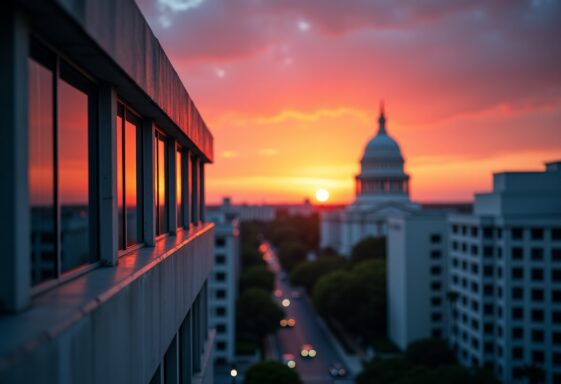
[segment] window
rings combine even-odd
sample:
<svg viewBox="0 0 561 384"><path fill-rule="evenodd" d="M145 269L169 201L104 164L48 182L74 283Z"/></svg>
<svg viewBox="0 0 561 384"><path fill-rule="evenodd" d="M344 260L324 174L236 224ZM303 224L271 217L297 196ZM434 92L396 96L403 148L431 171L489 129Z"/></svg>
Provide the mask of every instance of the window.
<svg viewBox="0 0 561 384"><path fill-rule="evenodd" d="M224 255L219 254L217 255L215 260L216 264L221 265L225 264L226 260Z"/></svg>
<svg viewBox="0 0 561 384"><path fill-rule="evenodd" d="M221 306L216 308L216 315L219 316L225 316L226 314L226 308Z"/></svg>
<svg viewBox="0 0 561 384"><path fill-rule="evenodd" d="M561 228L552 228L551 233L551 238L554 240L561 240Z"/></svg>
<svg viewBox="0 0 561 384"><path fill-rule="evenodd" d="M493 247L491 246L484 246L483 249L483 256L487 258L493 256Z"/></svg>
<svg viewBox="0 0 561 384"><path fill-rule="evenodd" d="M540 364L544 362L544 351L540 351L537 350L533 351L532 352L532 359L534 363Z"/></svg>
<svg viewBox="0 0 561 384"><path fill-rule="evenodd" d="M553 248L551 251L551 259L554 261L561 261L561 248Z"/></svg>
<svg viewBox="0 0 561 384"><path fill-rule="evenodd" d="M184 153L182 148L178 146L176 153L176 204L177 226L179 228L185 227L184 213L184 193L183 193L186 189L184 184L185 180L183 176L183 168L184 166L183 161L184 157Z"/></svg>
<svg viewBox="0 0 561 384"><path fill-rule="evenodd" d="M218 289L217 291L216 289L216 297L219 298L225 298L226 296L226 290L222 289Z"/></svg>
<svg viewBox="0 0 561 384"><path fill-rule="evenodd" d="M544 317L544 311L542 310L533 310L532 313L532 321L540 322L543 321Z"/></svg>
<svg viewBox="0 0 561 384"><path fill-rule="evenodd" d="M561 280L561 269L553 269L552 272L552 281L555 282L560 282Z"/></svg>
<svg viewBox="0 0 561 384"><path fill-rule="evenodd" d="M431 284L431 289L437 291L441 289L441 283L439 282L434 282L432 283Z"/></svg>
<svg viewBox="0 0 561 384"><path fill-rule="evenodd" d="M478 246L474 245L472 245L471 248L471 254L473 255L477 255L478 253Z"/></svg>
<svg viewBox="0 0 561 384"><path fill-rule="evenodd" d="M557 325L561 324L561 311L553 311L552 314L552 323Z"/></svg>
<svg viewBox="0 0 561 384"><path fill-rule="evenodd" d="M544 340L544 331L542 330L533 330L532 333L532 341L535 342L543 342Z"/></svg>
<svg viewBox="0 0 561 384"><path fill-rule="evenodd" d="M95 151L91 150L95 142L90 139L92 128L95 124L96 108L93 85L70 65L36 41L31 39L30 56L28 63L29 89L28 112L29 146L28 171L31 235L31 278L33 286L58 277L64 273L97 260L96 244L93 224L96 220L93 195L95 176L90 170Z"/></svg>
<svg viewBox="0 0 561 384"><path fill-rule="evenodd" d="M433 243L440 243L441 241L441 235L439 234L432 234L430 237L430 242Z"/></svg>
<svg viewBox="0 0 561 384"><path fill-rule="evenodd" d="M543 271L544 270L535 268L531 270L531 277L533 281L542 281L543 279Z"/></svg>
<svg viewBox="0 0 561 384"><path fill-rule="evenodd" d="M216 272L215 277L216 275L216 281L225 281L226 277L226 274L223 272Z"/></svg>
<svg viewBox="0 0 561 384"><path fill-rule="evenodd" d="M483 230L483 237L486 239L491 239L493 236L493 228L491 227L484 227Z"/></svg>
<svg viewBox="0 0 561 384"><path fill-rule="evenodd" d="M523 269L521 268L513 268L512 271L512 279L522 279L523 277Z"/></svg>
<svg viewBox="0 0 561 384"><path fill-rule="evenodd" d="M523 309L520 307L516 307L512 308L512 318L515 319L522 319L523 317Z"/></svg>
<svg viewBox="0 0 561 384"><path fill-rule="evenodd" d="M440 259L442 254L441 255L441 251L437 250L433 250L432 252L431 250L431 258L434 259Z"/></svg>
<svg viewBox="0 0 561 384"><path fill-rule="evenodd" d="M436 321L437 322L441 320L442 319L442 315L439 313L432 313L431 318L432 321Z"/></svg>
<svg viewBox="0 0 561 384"><path fill-rule="evenodd" d="M512 260L522 260L523 258L523 249L520 247L513 247L511 251L511 256Z"/></svg>
<svg viewBox="0 0 561 384"><path fill-rule="evenodd" d="M224 237L216 237L215 240L215 245L218 247L224 247L226 242Z"/></svg>
<svg viewBox="0 0 561 384"><path fill-rule="evenodd" d="M532 289L532 300L535 301L542 302L544 299L544 291L541 289Z"/></svg>
<svg viewBox="0 0 561 384"><path fill-rule="evenodd" d="M493 295L494 290L492 285L488 284L485 284L484 287L484 294L488 296Z"/></svg>
<svg viewBox="0 0 561 384"><path fill-rule="evenodd" d="M512 239L519 240L521 240L523 237L523 229L521 228L513 228L512 227L511 232Z"/></svg>
<svg viewBox="0 0 561 384"><path fill-rule="evenodd" d="M141 161L141 151L140 147L141 143L140 120L122 104L118 103L117 120L116 124L117 138L117 178L118 234L119 248L124 249L142 241L142 229L140 189L141 181L139 176L143 173L137 168Z"/></svg>
<svg viewBox="0 0 561 384"><path fill-rule="evenodd" d="M165 136L158 131L155 133L154 148L154 186L155 190L156 236L168 232L168 225L167 206L168 202L167 195L168 165L166 153L167 149L167 141Z"/></svg>
<svg viewBox="0 0 561 384"><path fill-rule="evenodd" d="M512 358L515 359L522 359L523 357L523 349L519 347L512 349Z"/></svg>
<svg viewBox="0 0 561 384"><path fill-rule="evenodd" d="M431 300L431 304L434 306L440 306L442 303L442 299L440 298L432 298Z"/></svg>
<svg viewBox="0 0 561 384"><path fill-rule="evenodd" d="M516 328L512 328L512 338L516 340L521 340L524 336L524 332L523 328L519 327L514 327Z"/></svg>
<svg viewBox="0 0 561 384"><path fill-rule="evenodd" d="M532 240L542 240L544 237L544 232L543 228L533 228L531 231L531 236Z"/></svg>
<svg viewBox="0 0 561 384"><path fill-rule="evenodd" d="M441 267L437 266L433 266L432 268L431 266L431 274L434 275L440 275L441 273Z"/></svg>
<svg viewBox="0 0 561 384"><path fill-rule="evenodd" d="M512 298L515 299L522 299L523 297L523 288L519 287L514 287L516 288L512 288Z"/></svg>
<svg viewBox="0 0 561 384"><path fill-rule="evenodd" d="M553 290L552 293L552 301L555 303L561 303L561 290ZM542 302L543 300L543 291L542 293Z"/></svg>
<svg viewBox="0 0 561 384"><path fill-rule="evenodd" d="M484 266L484 276L491 277L489 276L493 276L493 266L489 265L485 265L487 266Z"/></svg>
<svg viewBox="0 0 561 384"><path fill-rule="evenodd" d="M476 227L471 227L471 236L473 237L477 237L478 235L478 228Z"/></svg>
<svg viewBox="0 0 561 384"><path fill-rule="evenodd" d="M223 341L220 341L216 342L216 344L217 350L222 351L226 349L226 343Z"/></svg>
<svg viewBox="0 0 561 384"><path fill-rule="evenodd" d="M531 256L532 260L538 261L543 259L544 252L542 248L532 248L531 251Z"/></svg>
<svg viewBox="0 0 561 384"><path fill-rule="evenodd" d="M216 328L217 332L218 333L222 334L226 332L226 324L217 324Z"/></svg>

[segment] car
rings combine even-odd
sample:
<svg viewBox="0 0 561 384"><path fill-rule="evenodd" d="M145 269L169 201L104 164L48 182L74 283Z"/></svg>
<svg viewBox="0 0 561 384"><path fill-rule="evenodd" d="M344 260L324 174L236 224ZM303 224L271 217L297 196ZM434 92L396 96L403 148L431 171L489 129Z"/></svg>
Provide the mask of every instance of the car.
<svg viewBox="0 0 561 384"><path fill-rule="evenodd" d="M342 377L346 376L347 372L346 370L341 363L332 363L329 368L329 372L332 377Z"/></svg>
<svg viewBox="0 0 561 384"><path fill-rule="evenodd" d="M290 368L295 368L296 364L295 357L293 354L287 353L288 354L283 354L282 358L283 362L283 364L287 365Z"/></svg>
<svg viewBox="0 0 561 384"><path fill-rule="evenodd" d="M313 345L309 344L304 344L301 349L300 355L304 358L313 358L317 355L317 351L314 349Z"/></svg>
<svg viewBox="0 0 561 384"><path fill-rule="evenodd" d="M295 290L291 292L291 295L293 299L300 299L301 297L301 292L296 290Z"/></svg>
<svg viewBox="0 0 561 384"><path fill-rule="evenodd" d="M294 327L296 323L295 319L291 318L287 319L284 319L280 320L280 326L283 328L292 328Z"/></svg>

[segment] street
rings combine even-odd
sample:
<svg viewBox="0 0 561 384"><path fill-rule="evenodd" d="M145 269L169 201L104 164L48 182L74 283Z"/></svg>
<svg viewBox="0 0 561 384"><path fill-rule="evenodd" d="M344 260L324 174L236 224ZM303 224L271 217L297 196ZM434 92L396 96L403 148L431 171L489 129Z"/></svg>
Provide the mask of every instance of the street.
<svg viewBox="0 0 561 384"><path fill-rule="evenodd" d="M277 340L281 361L284 354L291 354L295 356L296 369L304 383L311 384L352 383L349 377L333 378L329 373L329 367L334 363L343 364L341 360L322 327L318 323L316 315L309 301L305 296L302 289L295 289L291 287L287 274L282 271L273 249L269 247L267 260L271 269L276 273L275 289L281 292L280 297L275 297L279 304L285 299L290 300L290 305L283 308L287 319L295 319L297 324L292 328L281 328L277 334ZM315 358L304 358L299 355L304 344L311 344L318 354ZM300 298L293 297L293 292L300 292ZM341 366L348 372L347 366Z"/></svg>

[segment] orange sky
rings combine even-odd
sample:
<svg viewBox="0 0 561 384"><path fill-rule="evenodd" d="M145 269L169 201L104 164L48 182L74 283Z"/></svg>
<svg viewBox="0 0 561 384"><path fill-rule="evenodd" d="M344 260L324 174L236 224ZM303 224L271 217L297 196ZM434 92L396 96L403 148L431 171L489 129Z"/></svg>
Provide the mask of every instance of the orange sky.
<svg viewBox="0 0 561 384"><path fill-rule="evenodd" d="M470 201L474 192L491 188L491 171L541 169L543 162L561 158L561 54L558 39L561 34L561 2L549 0L509 2L431 0L416 2L406 0L389 2L354 0L140 0L140 6L215 137L215 162L207 171L207 202L218 202L226 194L236 202L299 202L323 187L331 193L330 202L351 202L354 191L353 181L364 146L375 132L379 101L385 99L389 133L399 142L406 160L406 170L411 174L412 199L419 201Z"/></svg>

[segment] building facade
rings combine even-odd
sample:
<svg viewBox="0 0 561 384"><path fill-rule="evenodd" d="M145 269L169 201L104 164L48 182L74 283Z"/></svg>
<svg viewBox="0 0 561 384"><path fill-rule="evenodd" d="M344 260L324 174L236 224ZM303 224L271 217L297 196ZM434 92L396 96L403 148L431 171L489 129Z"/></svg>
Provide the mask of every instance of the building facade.
<svg viewBox="0 0 561 384"><path fill-rule="evenodd" d="M229 204L225 204L221 207L207 210L208 220L215 222L215 263L209 281L209 316L210 326L216 330L214 360L218 368L227 368L236 364L236 304L238 296L238 288L240 264L239 221L236 214L230 208ZM229 369L223 369L219 371L225 371L229 373Z"/></svg>
<svg viewBox="0 0 561 384"><path fill-rule="evenodd" d="M494 174L492 193L476 195L473 215L452 215L449 219L450 246L449 251L449 290L452 296L450 343L454 348L459 361L465 366L489 366L502 382L525 383L529 368L544 374L543 383L561 383L561 162L547 164L545 172L519 172Z"/></svg>
<svg viewBox="0 0 561 384"><path fill-rule="evenodd" d="M405 161L398 144L387 132L385 112L382 105L380 113L378 132L367 144L360 162L361 171L355 178L355 201L343 210L328 211L321 214L320 242L321 248L331 248L343 255L348 256L356 243L368 236L385 236L387 232L387 218L392 214L408 212L413 212L419 209L418 205L411 202L409 196L409 175L404 172L404 165Z"/></svg>
<svg viewBox="0 0 561 384"><path fill-rule="evenodd" d="M1 128L0 241L2 245L0 281L0 383L209 383L213 382L212 357L214 334L208 331L208 276L213 266L214 224L205 222L204 205L205 165L213 161L213 137L134 1L60 0L11 0L4 4L0 18L0 108L4 117Z"/></svg>
<svg viewBox="0 0 561 384"><path fill-rule="evenodd" d="M447 335L448 302L446 297L447 267L446 259L448 226L445 212L422 211L412 214L389 217L388 224L387 292L388 302L388 337L403 351L414 341L435 337L441 338Z"/></svg>

